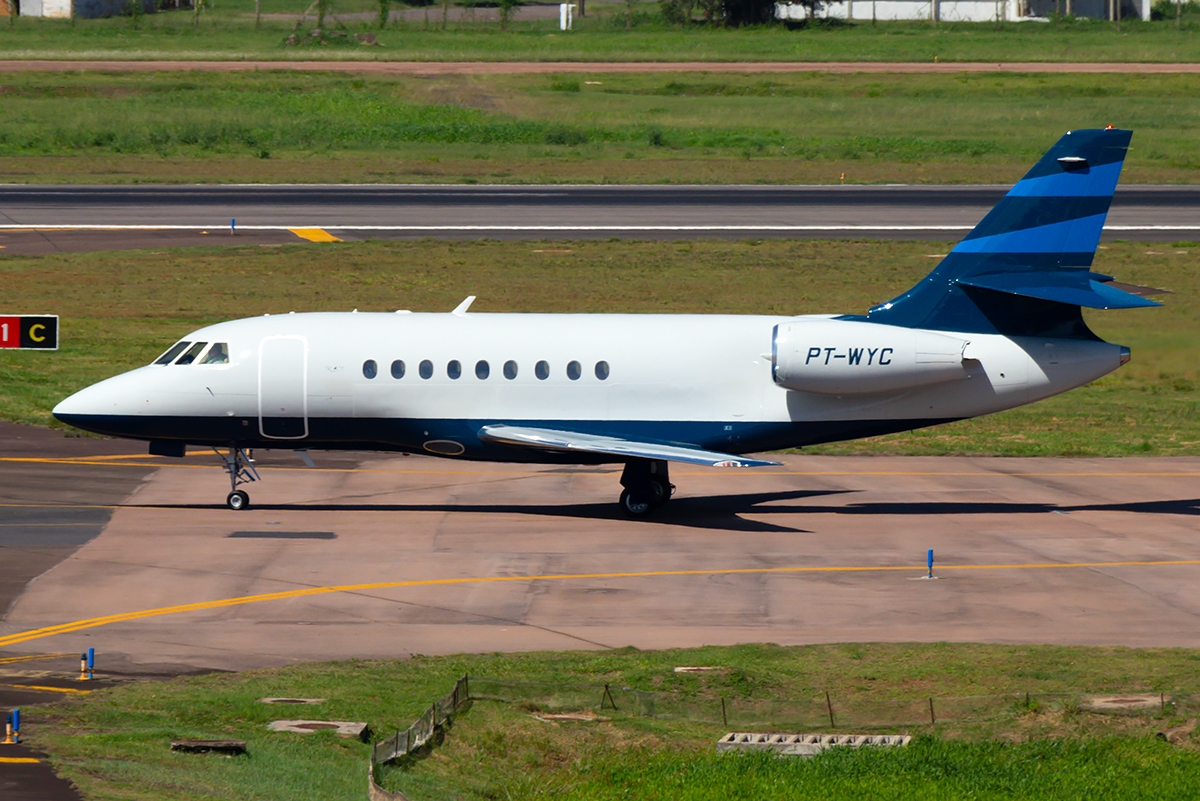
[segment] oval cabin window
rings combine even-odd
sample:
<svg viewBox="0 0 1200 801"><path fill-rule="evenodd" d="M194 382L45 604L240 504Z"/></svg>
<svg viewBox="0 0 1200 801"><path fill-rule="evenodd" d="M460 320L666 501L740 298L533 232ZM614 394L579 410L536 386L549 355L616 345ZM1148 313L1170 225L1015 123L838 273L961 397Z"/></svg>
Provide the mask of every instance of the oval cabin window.
<svg viewBox="0 0 1200 801"><path fill-rule="evenodd" d="M602 381L605 380L609 377L610 371L609 364L605 361L598 361L595 366L595 374L596 378Z"/></svg>
<svg viewBox="0 0 1200 801"><path fill-rule="evenodd" d="M484 380L488 378L490 374L490 367L487 361L481 360L475 364L475 372L477 379Z"/></svg>
<svg viewBox="0 0 1200 801"><path fill-rule="evenodd" d="M461 377L462 370L461 369L461 363L457 360L451 360L447 365L447 373L448 377L455 380Z"/></svg>
<svg viewBox="0 0 1200 801"><path fill-rule="evenodd" d="M504 378L511 380L516 378L518 374L518 366L516 362L511 360L505 362L503 369Z"/></svg>
<svg viewBox="0 0 1200 801"><path fill-rule="evenodd" d="M364 377L368 379L374 379L377 374L377 363L373 360L368 360L363 363L363 367L362 369Z"/></svg>
<svg viewBox="0 0 1200 801"><path fill-rule="evenodd" d="M433 365L431 361L427 360L422 360L419 365L419 374L422 379L428 379L432 377L433 371Z"/></svg>
<svg viewBox="0 0 1200 801"><path fill-rule="evenodd" d="M394 379L401 379L405 374L405 363L401 360L394 360L391 365L391 374Z"/></svg>
<svg viewBox="0 0 1200 801"><path fill-rule="evenodd" d="M537 362L535 366L535 375L540 380L545 380L549 377L550 369L548 362L543 360Z"/></svg>
<svg viewBox="0 0 1200 801"><path fill-rule="evenodd" d="M582 371L581 364L577 361L570 361L567 367L567 376L572 381L577 380L581 377Z"/></svg>

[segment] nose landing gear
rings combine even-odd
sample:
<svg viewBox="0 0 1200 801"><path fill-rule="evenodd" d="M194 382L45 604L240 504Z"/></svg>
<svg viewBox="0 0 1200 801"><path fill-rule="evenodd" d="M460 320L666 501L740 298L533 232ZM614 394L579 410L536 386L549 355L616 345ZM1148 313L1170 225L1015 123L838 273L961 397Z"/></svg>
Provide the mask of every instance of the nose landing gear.
<svg viewBox="0 0 1200 801"><path fill-rule="evenodd" d="M226 500L226 504L231 510L238 511L248 508L250 503L248 494L244 491L238 489L238 485L250 483L261 479L252 461L245 451L231 443L228 455L215 448L214 449L224 462L224 468L230 478L231 490Z"/></svg>
<svg viewBox="0 0 1200 801"><path fill-rule="evenodd" d="M620 482L624 488L618 500L622 513L628 517L636 519L649 517L653 512L668 502L674 492L675 486L669 482L668 463L662 460L636 459L626 463Z"/></svg>

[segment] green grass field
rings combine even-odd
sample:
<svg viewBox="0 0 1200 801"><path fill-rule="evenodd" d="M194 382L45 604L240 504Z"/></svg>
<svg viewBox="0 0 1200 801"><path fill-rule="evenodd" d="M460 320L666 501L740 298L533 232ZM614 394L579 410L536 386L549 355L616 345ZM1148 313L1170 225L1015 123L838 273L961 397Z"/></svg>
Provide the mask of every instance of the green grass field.
<svg viewBox="0 0 1200 801"><path fill-rule="evenodd" d="M358 15L339 22L328 18L326 28L379 32L380 47L365 47L351 41L318 46L285 47L284 41L309 5L308 0L266 0L260 4L265 17L255 29L253 0L214 0L194 28L191 10L164 12L132 19L62 21L19 18L11 28L0 18L0 58L269 59L455 60L712 61L933 61L1033 61L1200 62L1200 42L1194 34L1200 18L1191 5L1181 32L1172 19L1154 22L1124 21L1119 32L1113 24L1083 19L1046 25L1015 23L942 23L935 27L923 22L840 24L792 31L781 25L726 30L699 25L684 28L662 23L656 3L639 3L632 31L625 31L625 3L587 3L588 16L578 19L574 32L559 33L557 19L536 19L518 10L507 33L494 22L452 21L444 32L440 27L440 7L431 7L429 30L423 20L393 23L380 33L376 23L378 4L369 0L332 0L333 14ZM311 15L303 27L316 26Z"/></svg>
<svg viewBox="0 0 1200 801"><path fill-rule="evenodd" d="M379 739L405 727L465 672L487 692L485 679L531 682L548 687L592 687L593 699L574 707L597 715L593 720L545 722L533 716L546 705L478 700L462 713L432 753L384 771L383 782L419 801L439 799L556 798L584 799L871 798L910 799L1170 799L1190 797L1200 788L1200 752L1191 742L1177 747L1154 739L1155 729L1181 722L1200 686L1196 652L1187 650L940 644L790 646L752 645L652 652L618 651L415 658L404 662L347 662L120 686L27 714L30 741L50 752L56 770L77 783L89 799L173 799L360 799L366 796L367 745L326 735L271 734L265 723L296 711L257 703L264 696L327 698L327 703L305 709L317 718L366 721ZM779 699L823 700L826 690L842 705L1031 693L1034 704L1010 703L967 723L886 727L919 735L908 749L830 753L812 761L714 755L713 744L728 728L713 720L666 717L624 704L632 689L715 706L723 696L732 705ZM1040 705L1039 695L1134 691L1167 692L1182 705L1133 716L1092 715L1077 704ZM231 759L171 753L168 742L185 736L246 739L250 756ZM604 683L617 689L622 710L598 709ZM725 669L705 674L675 674L678 665L713 665ZM772 730L768 719L754 729Z"/></svg>
<svg viewBox="0 0 1200 801"><path fill-rule="evenodd" d="M769 240L753 242L585 242L545 244L525 242L383 242L56 255L44 257L0 257L0 279L7 309L62 315L60 352L0 352L0 417L48 425L52 406L75 390L126 369L145 364L192 328L233 317L292 311L345 310L450 310L469 293L480 296L473 310L545 312L858 313L901 292L934 267L947 243L848 241ZM1200 342L1200 244L1111 243L1099 252L1094 268L1125 281L1172 289L1161 309L1087 313L1098 334L1133 349L1133 362L1106 378L1062 396L997 415L911 433L822 447L818 452L1115 456L1137 454L1192 455L1200 454L1200 418L1195 390Z"/></svg>
<svg viewBox="0 0 1200 801"><path fill-rule="evenodd" d="M171 181L218 182L556 182L838 183L967 183L1014 182L1066 129L1111 124L1136 130L1123 178L1126 183L1200 183L1200 154L1193 134L1200 125L1200 75L1131 76L1039 75L624 75L380 77L265 73L132 75L23 73L0 76L0 183Z"/></svg>

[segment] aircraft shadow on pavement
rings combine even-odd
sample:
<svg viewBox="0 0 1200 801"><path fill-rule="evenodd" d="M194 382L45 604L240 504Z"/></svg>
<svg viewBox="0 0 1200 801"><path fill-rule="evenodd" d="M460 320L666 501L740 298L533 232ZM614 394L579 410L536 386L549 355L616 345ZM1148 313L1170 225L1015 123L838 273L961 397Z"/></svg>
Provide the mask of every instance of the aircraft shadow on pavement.
<svg viewBox="0 0 1200 801"><path fill-rule="evenodd" d="M1200 499L1169 500L1073 505L1061 505L1049 503L984 502L890 502L866 503L836 506L771 507L772 511L786 510L793 513L859 515L897 515L920 516L985 514L1025 514L1068 513L1089 511L1104 512L1124 512L1150 514L1200 515Z"/></svg>
<svg viewBox="0 0 1200 801"><path fill-rule="evenodd" d="M826 514L880 516L921 516L999 514L1036 514L1086 512L1123 512L1145 514L1200 515L1200 498L1076 505L1060 505L1049 503L981 502L877 502L831 505L797 503L805 499L855 493L859 490L793 490L785 491L677 498L644 522L724 531L813 533L808 530L761 520L745 519L744 514L757 516ZM553 505L442 503L418 504L349 503L284 504L255 504L255 510L290 511L438 512L472 514L519 514L588 520L611 520L624 519L614 503L585 503ZM152 504L152 508L225 508L217 505Z"/></svg>
<svg viewBox="0 0 1200 801"><path fill-rule="evenodd" d="M857 490L791 490L787 491L696 497L677 497L644 522L729 531L811 533L807 530L756 520L744 519L741 514L805 513L809 508L801 505L776 506L777 502L848 493ZM277 511L305 511L436 512L474 514L523 514L549 517L591 520L625 520L615 503L583 503L555 505L441 503L421 504L351 503L283 504L254 504L251 509ZM152 504L152 508L169 508L188 509L225 507L182 504Z"/></svg>

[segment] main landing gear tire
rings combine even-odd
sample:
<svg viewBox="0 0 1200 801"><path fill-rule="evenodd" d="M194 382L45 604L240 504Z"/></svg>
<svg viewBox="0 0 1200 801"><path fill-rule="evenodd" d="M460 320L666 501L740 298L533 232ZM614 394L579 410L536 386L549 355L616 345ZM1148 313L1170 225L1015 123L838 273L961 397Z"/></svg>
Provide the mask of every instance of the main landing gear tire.
<svg viewBox="0 0 1200 801"><path fill-rule="evenodd" d="M226 502L229 509L236 511L244 510L249 507L250 501L247 493L239 489L228 494Z"/></svg>
<svg viewBox="0 0 1200 801"><path fill-rule="evenodd" d="M622 491L619 501L622 512L628 517L637 519L648 517L656 510L668 502L674 489L674 485L655 479L651 479L648 485L649 498L645 493L634 493L627 489Z"/></svg>
<svg viewBox="0 0 1200 801"><path fill-rule="evenodd" d="M619 501L620 507L625 516L636 519L648 517L654 510L656 506L650 499L643 496L635 496L629 489L625 489L621 493Z"/></svg>

